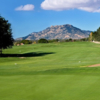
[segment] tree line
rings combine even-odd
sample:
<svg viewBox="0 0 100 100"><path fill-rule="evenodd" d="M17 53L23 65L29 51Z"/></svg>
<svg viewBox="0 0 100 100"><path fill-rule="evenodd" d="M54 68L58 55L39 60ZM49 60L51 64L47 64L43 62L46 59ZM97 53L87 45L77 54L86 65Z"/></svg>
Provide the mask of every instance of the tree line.
<svg viewBox="0 0 100 100"><path fill-rule="evenodd" d="M87 40L91 41L95 40L93 41L100 41L100 27L96 30L98 31L91 32L89 36L89 38L77 39L73 39L69 38L71 39L62 40L56 39L49 40L43 39L39 39L38 41L24 40L15 42L17 41L14 41L12 34L11 24L8 22L9 21L4 18L5 17L0 16L0 56L2 53L2 49L12 48L11 47L13 46L14 42L21 44L20 43L26 44L39 43L45 43L60 42L67 42L82 41L89 41Z"/></svg>
<svg viewBox="0 0 100 100"><path fill-rule="evenodd" d="M90 33L89 38L90 41L100 41L100 27L95 31Z"/></svg>

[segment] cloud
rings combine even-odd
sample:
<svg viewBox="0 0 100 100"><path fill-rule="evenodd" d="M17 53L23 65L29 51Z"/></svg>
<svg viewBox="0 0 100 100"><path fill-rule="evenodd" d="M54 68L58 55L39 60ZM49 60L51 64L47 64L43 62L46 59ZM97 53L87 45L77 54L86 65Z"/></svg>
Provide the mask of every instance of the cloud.
<svg viewBox="0 0 100 100"><path fill-rule="evenodd" d="M23 6L22 4L21 6L16 8L15 10L18 11L29 11L34 10L34 5L30 4L28 4L26 5Z"/></svg>
<svg viewBox="0 0 100 100"><path fill-rule="evenodd" d="M44 0L41 4L41 8L45 10L52 10L59 11L73 9L78 9L90 12L100 12L100 0Z"/></svg>

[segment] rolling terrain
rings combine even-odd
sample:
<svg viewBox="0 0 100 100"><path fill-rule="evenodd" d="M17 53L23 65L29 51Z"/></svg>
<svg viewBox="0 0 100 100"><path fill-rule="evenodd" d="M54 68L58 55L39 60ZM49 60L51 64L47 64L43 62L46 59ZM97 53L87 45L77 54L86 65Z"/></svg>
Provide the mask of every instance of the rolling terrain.
<svg viewBox="0 0 100 100"><path fill-rule="evenodd" d="M100 63L100 44L97 44L89 42L67 42L63 43L58 43L38 44L25 45L19 46L15 46L11 49L7 49L3 50L3 54L0 58L0 100L74 100L98 100L100 97L100 90L99 86L100 82L100 66L96 67L88 67L88 66Z"/></svg>

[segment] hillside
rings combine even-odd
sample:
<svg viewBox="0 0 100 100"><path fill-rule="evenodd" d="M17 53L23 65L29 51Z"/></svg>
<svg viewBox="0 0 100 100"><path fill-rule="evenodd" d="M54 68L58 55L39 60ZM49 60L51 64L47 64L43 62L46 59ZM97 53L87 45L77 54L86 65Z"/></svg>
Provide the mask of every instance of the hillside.
<svg viewBox="0 0 100 100"><path fill-rule="evenodd" d="M24 37L17 38L16 40L26 40L24 39L29 40L38 40L42 38L49 39L47 40L54 39L70 39L68 38L77 39L86 38L90 36L88 35L92 32L90 31L88 31L82 30L71 25L67 24L65 25L58 25L49 27L42 31L38 32L34 32Z"/></svg>

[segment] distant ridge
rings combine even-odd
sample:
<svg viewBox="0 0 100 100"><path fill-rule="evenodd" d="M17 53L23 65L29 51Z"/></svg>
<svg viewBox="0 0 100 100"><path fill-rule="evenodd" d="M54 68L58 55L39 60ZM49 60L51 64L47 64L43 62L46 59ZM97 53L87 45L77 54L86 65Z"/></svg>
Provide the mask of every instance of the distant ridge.
<svg viewBox="0 0 100 100"><path fill-rule="evenodd" d="M77 39L86 38L90 36L88 35L92 32L90 31L88 31L82 30L69 24L64 24L66 25L58 25L49 27L42 31L38 32L34 32L24 37L17 38L16 40L38 40L42 38L49 39L47 40L56 39L70 39L68 38Z"/></svg>

